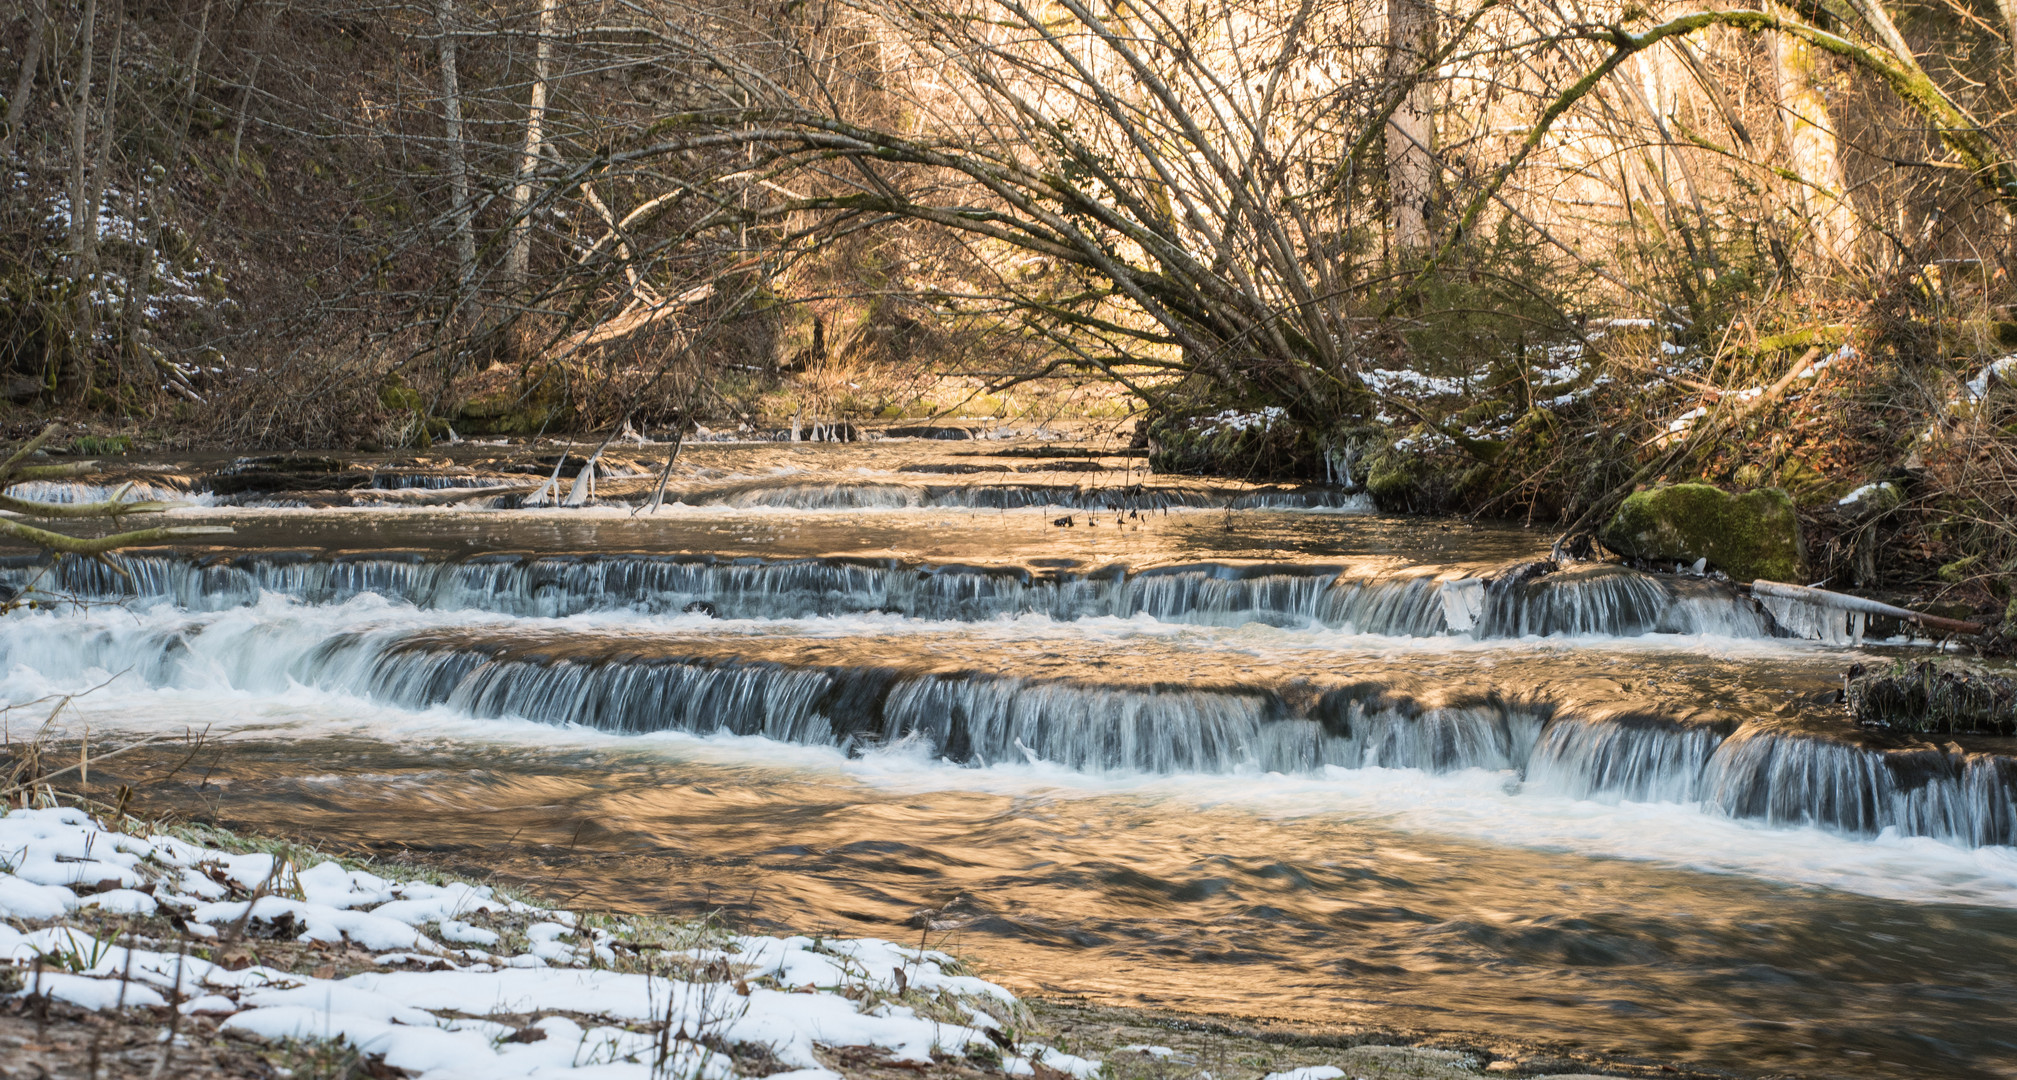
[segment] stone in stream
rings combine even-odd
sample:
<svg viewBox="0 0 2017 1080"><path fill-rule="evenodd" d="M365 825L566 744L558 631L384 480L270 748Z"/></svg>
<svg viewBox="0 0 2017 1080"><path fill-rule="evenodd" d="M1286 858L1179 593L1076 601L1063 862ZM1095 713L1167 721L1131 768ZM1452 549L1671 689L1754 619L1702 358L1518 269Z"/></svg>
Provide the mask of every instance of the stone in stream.
<svg viewBox="0 0 2017 1080"><path fill-rule="evenodd" d="M216 495L310 491L337 491L370 486L372 476L367 470L351 469L345 460L328 457L268 456L240 458L210 477L209 487Z"/></svg>
<svg viewBox="0 0 2017 1080"><path fill-rule="evenodd" d="M1896 660L1878 666L1854 665L1845 674L1845 694L1851 714L1858 722L1916 733L2017 735L2017 679L1989 672L1977 666L1949 658L1913 660Z"/></svg>
<svg viewBox="0 0 2017 1080"><path fill-rule="evenodd" d="M887 438L912 438L932 440L969 440L975 437L972 429L960 426L938 425L907 425L887 428L881 433Z"/></svg>
<svg viewBox="0 0 2017 1080"><path fill-rule="evenodd" d="M1740 583L1763 579L1798 583L1805 580L1806 558L1793 501L1785 491L1773 487L1736 495L1702 483L1683 483L1642 490L1628 496L1599 536L1605 546L1625 557L1653 563L1692 562L1702 559Z"/></svg>

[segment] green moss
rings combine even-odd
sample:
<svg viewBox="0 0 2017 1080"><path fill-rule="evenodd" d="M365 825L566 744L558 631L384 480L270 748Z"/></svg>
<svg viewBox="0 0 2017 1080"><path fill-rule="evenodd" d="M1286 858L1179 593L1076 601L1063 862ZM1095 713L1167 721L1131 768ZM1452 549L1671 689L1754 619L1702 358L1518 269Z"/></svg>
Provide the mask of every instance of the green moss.
<svg viewBox="0 0 2017 1080"><path fill-rule="evenodd" d="M498 389L472 395L454 412L453 423L458 433L478 435L533 435L556 428L563 418L570 400L567 374L557 365L545 365Z"/></svg>
<svg viewBox="0 0 2017 1080"><path fill-rule="evenodd" d="M1793 500L1783 489L1763 489L1742 494L1727 493L1708 484L1686 483L1638 491L1626 499L1599 537L1608 548L1627 557L1657 562L1705 560L1734 579L1746 582L1759 578L1795 582L1805 581L1806 560Z"/></svg>
<svg viewBox="0 0 2017 1080"><path fill-rule="evenodd" d="M379 399L387 411L425 413L425 404L419 392L408 387L396 373L388 376L379 388Z"/></svg>
<svg viewBox="0 0 2017 1080"><path fill-rule="evenodd" d="M1419 455L1391 454L1374 459L1365 486L1378 507L1391 512L1416 513L1436 513L1447 509L1451 499L1450 484L1445 473L1427 458Z"/></svg>
<svg viewBox="0 0 2017 1080"><path fill-rule="evenodd" d="M132 450L132 438L119 434L118 436L81 436L72 441L72 449L78 454L88 456L99 456L120 455L128 453Z"/></svg>
<svg viewBox="0 0 2017 1080"><path fill-rule="evenodd" d="M1960 583L1972 576L1975 569L1981 560L1979 555L1971 555L1943 565L1938 569L1938 575L1941 580L1951 583Z"/></svg>

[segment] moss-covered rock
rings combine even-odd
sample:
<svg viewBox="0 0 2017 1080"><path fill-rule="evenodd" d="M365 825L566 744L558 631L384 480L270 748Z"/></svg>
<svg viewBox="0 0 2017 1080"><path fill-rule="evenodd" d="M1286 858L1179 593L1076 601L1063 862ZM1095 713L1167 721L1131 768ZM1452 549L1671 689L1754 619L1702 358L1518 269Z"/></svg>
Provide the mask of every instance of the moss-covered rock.
<svg viewBox="0 0 2017 1080"><path fill-rule="evenodd" d="M1689 483L1658 487L1634 493L1627 498L1599 536L1605 546L1626 557L1655 562L1707 560L1709 564L1743 583L1759 578L1797 582L1805 579L1806 559L1793 499L1781 489L1763 489L1741 494L1729 493L1707 484Z"/></svg>
<svg viewBox="0 0 2017 1080"><path fill-rule="evenodd" d="M1423 456L1393 454L1375 456L1370 463L1366 487L1379 509L1399 513L1437 513L1447 511L1453 500L1453 487L1448 470L1439 467L1437 463Z"/></svg>
<svg viewBox="0 0 2017 1080"><path fill-rule="evenodd" d="M1887 481L1865 484L1852 490L1837 501L1836 510L1845 520L1856 522L1873 520L1895 511L1903 502L1902 494L1897 486Z"/></svg>
<svg viewBox="0 0 2017 1080"><path fill-rule="evenodd" d="M1233 476L1245 479L1323 477L1321 453L1307 431L1289 420L1280 408L1226 409L1215 413L1157 418L1147 428L1150 470L1168 474Z"/></svg>
<svg viewBox="0 0 2017 1080"><path fill-rule="evenodd" d="M571 401L568 374L558 365L540 365L514 379L481 378L452 416L453 425L459 433L474 435L534 435L560 428Z"/></svg>
<svg viewBox="0 0 2017 1080"><path fill-rule="evenodd" d="M1367 490L1381 510L1402 513L1444 513L1461 506L1484 484L1489 483L1490 469L1451 439L1424 426L1418 426L1398 439L1391 438L1366 454L1363 461Z"/></svg>
<svg viewBox="0 0 2017 1080"><path fill-rule="evenodd" d="M1911 732L1941 734L2017 734L2017 679L1991 673L1974 665L1947 658L1897 661L1875 666L1855 665L1849 669L1845 682L1846 697L1852 715L1862 723Z"/></svg>

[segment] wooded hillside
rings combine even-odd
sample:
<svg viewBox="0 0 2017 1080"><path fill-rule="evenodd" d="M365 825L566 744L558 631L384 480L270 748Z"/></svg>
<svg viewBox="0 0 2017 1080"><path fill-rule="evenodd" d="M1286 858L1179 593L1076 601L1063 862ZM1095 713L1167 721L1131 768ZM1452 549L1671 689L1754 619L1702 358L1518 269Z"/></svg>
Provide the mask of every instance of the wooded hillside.
<svg viewBox="0 0 2017 1080"><path fill-rule="evenodd" d="M17 428L60 414L163 444L403 446L459 435L750 424L1046 409L1146 422L1159 466L1364 482L1389 509L1479 512L1587 528L1636 485L1680 478L1792 492L1830 567L1846 579L1937 577L1984 602L2017 559L2017 400L2010 213L2017 208L2017 7L1975 2L1560 7L1545 0L1273 0L672 3L659 0L452 0L369 6L321 0L13 0L5 37L0 369Z"/></svg>

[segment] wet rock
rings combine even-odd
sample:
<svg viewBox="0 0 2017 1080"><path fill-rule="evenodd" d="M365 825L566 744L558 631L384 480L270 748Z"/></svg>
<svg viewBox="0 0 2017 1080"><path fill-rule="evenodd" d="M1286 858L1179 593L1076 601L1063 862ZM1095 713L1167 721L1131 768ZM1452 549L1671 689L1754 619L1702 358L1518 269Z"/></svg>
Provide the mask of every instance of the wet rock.
<svg viewBox="0 0 2017 1080"><path fill-rule="evenodd" d="M973 431L967 427L931 425L912 425L906 426L891 427L884 430L883 435L890 438L913 438L939 440L969 440L975 437Z"/></svg>
<svg viewBox="0 0 2017 1080"><path fill-rule="evenodd" d="M1652 488L1629 495L1599 536L1605 546L1625 557L1651 562L1693 562L1702 559L1741 583L1757 579L1797 582L1805 579L1806 557L1793 501L1783 489L1770 488L1734 495L1707 484L1687 483Z"/></svg>
<svg viewBox="0 0 2017 1080"><path fill-rule="evenodd" d="M369 486L371 479L369 472L349 469L347 463L337 458L268 456L239 459L211 476L209 486L216 495L233 495L263 493L349 490Z"/></svg>
<svg viewBox="0 0 2017 1080"><path fill-rule="evenodd" d="M1555 572L1561 569L1561 565L1553 559L1539 559L1509 565L1490 577L1492 584L1499 588L1509 588L1518 586Z"/></svg>
<svg viewBox="0 0 2017 1080"><path fill-rule="evenodd" d="M1864 485L1852 491L1837 502L1837 511L1846 519L1853 522L1869 521L1894 510L1902 503L1902 496L1897 486L1889 482L1879 482Z"/></svg>
<svg viewBox="0 0 2017 1080"><path fill-rule="evenodd" d="M1861 723L1917 733L2017 735L2017 678L1995 674L1975 665L1949 658L1916 660L1898 660L1878 665L1853 665L1845 675L1845 695L1852 716Z"/></svg>

